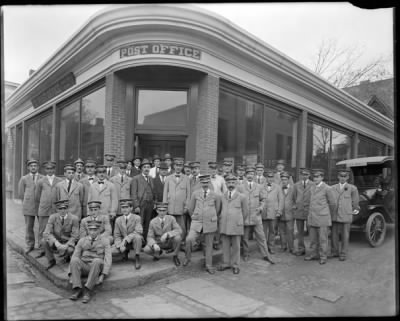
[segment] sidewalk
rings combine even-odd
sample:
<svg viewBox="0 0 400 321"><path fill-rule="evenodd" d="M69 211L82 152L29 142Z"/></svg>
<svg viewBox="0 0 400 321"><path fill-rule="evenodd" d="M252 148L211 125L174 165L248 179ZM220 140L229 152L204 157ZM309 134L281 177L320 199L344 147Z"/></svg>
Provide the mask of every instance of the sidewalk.
<svg viewBox="0 0 400 321"><path fill-rule="evenodd" d="M142 253L141 258L142 266L140 270L135 270L133 258L127 261L123 261L118 257L113 257L113 264L110 273L105 281L99 288L104 291L116 289L125 289L134 287L158 280L177 273L183 266L177 267L172 263L172 254L163 254L162 258L158 261L153 261L153 257ZM69 264L57 262L57 265L48 270L44 269L47 263L46 257L35 259L39 252L37 248L38 243L37 239L35 250L31 251L28 255L24 254L25 245L24 236L25 225L22 213L21 204L17 201L6 199L6 236L9 246L14 250L22 255L44 275L56 285L69 290L70 286L67 274ZM192 254L191 264L190 269L200 269L204 263L203 251L197 251ZM213 264L215 265L222 259L222 250L214 251L213 258ZM250 241L250 251L256 251L257 247L255 241ZM38 233L38 223L36 219L34 228L36 236ZM184 252L180 252L179 256L182 263L184 258Z"/></svg>

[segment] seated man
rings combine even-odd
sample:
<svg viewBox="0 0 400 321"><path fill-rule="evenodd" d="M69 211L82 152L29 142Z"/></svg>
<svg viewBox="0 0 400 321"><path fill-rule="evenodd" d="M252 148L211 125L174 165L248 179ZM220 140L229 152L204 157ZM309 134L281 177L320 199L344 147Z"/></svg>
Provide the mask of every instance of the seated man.
<svg viewBox="0 0 400 321"><path fill-rule="evenodd" d="M82 294L82 276L88 276L83 291L83 303L88 303L91 297L91 292L96 284L101 284L111 268L112 260L111 248L108 239L100 235L100 228L101 222L97 221L92 221L88 223L89 235L79 240L77 244L70 263L68 275L72 284L73 293L70 297L71 300L77 300Z"/></svg>
<svg viewBox="0 0 400 321"><path fill-rule="evenodd" d="M106 238L110 241L110 245L114 244L113 243L113 239L112 235L111 226L108 215L101 215L100 213L101 201L89 201L88 204L88 210L89 208L88 216L83 219L80 224L80 228L79 237L80 239L84 237L89 235L88 223L92 221L97 221L101 222L100 228L99 232L101 236Z"/></svg>
<svg viewBox="0 0 400 321"><path fill-rule="evenodd" d="M139 215L133 214L133 204L131 199L120 199L120 205L122 216L117 217L115 224L114 231L114 237L115 243L112 250L112 254L117 254L122 253L124 261L128 259L129 250L133 250L135 254L135 269L141 269L140 258L139 254L141 250L142 245L143 233L143 228L141 223L141 219Z"/></svg>
<svg viewBox="0 0 400 321"><path fill-rule="evenodd" d="M47 270L54 266L57 263L54 257L54 253L64 257L65 262L69 261L70 257L74 251L75 245L78 240L79 234L79 222L77 216L68 213L68 200L60 200L55 202L57 213L50 215L49 219L44 232L43 231L42 246L45 252L45 255L48 261Z"/></svg>
<svg viewBox="0 0 400 321"><path fill-rule="evenodd" d="M154 260L159 260L160 255L162 254L162 249L172 249L173 253L173 261L176 266L180 266L180 261L178 257L178 253L180 248L182 230L181 228L172 215L166 215L167 211L168 205L167 203L158 202L156 205L156 209L158 216L152 219L150 223L149 228L147 239L147 244L144 249L144 252L148 254L153 255Z"/></svg>

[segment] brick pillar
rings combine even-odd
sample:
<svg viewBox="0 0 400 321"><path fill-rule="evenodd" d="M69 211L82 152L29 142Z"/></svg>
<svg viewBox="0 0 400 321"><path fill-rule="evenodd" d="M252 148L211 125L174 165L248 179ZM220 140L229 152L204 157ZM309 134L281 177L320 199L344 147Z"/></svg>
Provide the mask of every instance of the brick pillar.
<svg viewBox="0 0 400 321"><path fill-rule="evenodd" d="M212 75L206 75L199 83L198 103L197 110L195 147L195 159L201 162L201 171L206 172L208 168L207 163L209 161L215 161L217 156L218 115L219 101L219 78Z"/></svg>
<svg viewBox="0 0 400 321"><path fill-rule="evenodd" d="M126 83L115 73L110 73L106 75L106 100L105 123L104 152L107 153L111 153L116 155L116 160L125 158L125 143L126 109L125 105L126 87Z"/></svg>

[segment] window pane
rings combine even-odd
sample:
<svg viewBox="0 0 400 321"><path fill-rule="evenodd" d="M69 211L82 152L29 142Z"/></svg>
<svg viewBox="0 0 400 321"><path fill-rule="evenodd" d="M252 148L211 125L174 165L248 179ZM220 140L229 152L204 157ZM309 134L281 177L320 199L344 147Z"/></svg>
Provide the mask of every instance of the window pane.
<svg viewBox="0 0 400 321"><path fill-rule="evenodd" d="M294 169L296 168L297 138L298 122L296 118L281 111L279 111L269 107L265 107L266 119L266 133L264 139L264 165L269 168L275 168L277 160L284 159L286 164L285 170L290 171L295 175Z"/></svg>
<svg viewBox="0 0 400 321"><path fill-rule="evenodd" d="M345 134L332 130L332 152L330 158L330 176L329 183L334 184L338 182L337 174L336 169L336 163L342 160L349 159L351 158L351 137Z"/></svg>
<svg viewBox="0 0 400 321"><path fill-rule="evenodd" d="M186 126L187 112L187 91L149 90L143 90L138 90L138 125L163 127Z"/></svg>
<svg viewBox="0 0 400 321"><path fill-rule="evenodd" d="M374 141L363 138L359 138L358 149L358 157L382 156L384 155L384 145L378 142L374 142Z"/></svg>
<svg viewBox="0 0 400 321"><path fill-rule="evenodd" d="M221 92L220 95L218 124L218 145L217 156L218 160L233 157L235 164L245 162L254 163L260 160L261 152L262 122L262 105L229 93Z"/></svg>
<svg viewBox="0 0 400 321"><path fill-rule="evenodd" d="M310 155L311 158L309 158L307 163L311 168L315 168L324 169L326 173L325 181L328 179L328 167L330 146L331 136L331 129L309 122L308 125L307 135L308 139L307 146L307 155Z"/></svg>
<svg viewBox="0 0 400 321"><path fill-rule="evenodd" d="M52 131L52 114L50 114L40 120L40 164L42 164L46 161L51 160L51 151Z"/></svg>
<svg viewBox="0 0 400 321"><path fill-rule="evenodd" d="M79 100L66 107L61 110L60 117L60 124L59 147L59 151L58 172L63 174L63 168L66 163L72 163L79 157L78 153L79 135L79 116L80 100Z"/></svg>
<svg viewBox="0 0 400 321"><path fill-rule="evenodd" d="M33 158L39 160L39 140L40 124L40 120L38 119L32 123L27 126L27 152L26 156L28 160L29 159Z"/></svg>
<svg viewBox="0 0 400 321"><path fill-rule="evenodd" d="M105 89L104 87L82 98L82 112L81 135L81 150L80 157L84 159L91 158L95 159L99 163L103 163L104 145L104 130L105 108Z"/></svg>

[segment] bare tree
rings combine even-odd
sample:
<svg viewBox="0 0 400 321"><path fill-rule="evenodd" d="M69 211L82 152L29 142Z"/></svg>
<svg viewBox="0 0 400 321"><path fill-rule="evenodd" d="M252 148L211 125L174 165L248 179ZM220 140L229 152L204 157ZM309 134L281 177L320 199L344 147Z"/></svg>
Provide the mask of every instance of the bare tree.
<svg viewBox="0 0 400 321"><path fill-rule="evenodd" d="M391 56L386 57L380 56L374 58L362 64L364 51L360 47L358 44L346 47L340 46L336 40L331 39L322 41L317 50L316 56L312 63L311 69L315 72L338 88L349 87L357 84L363 80L378 80L393 76L387 65L390 62Z"/></svg>

